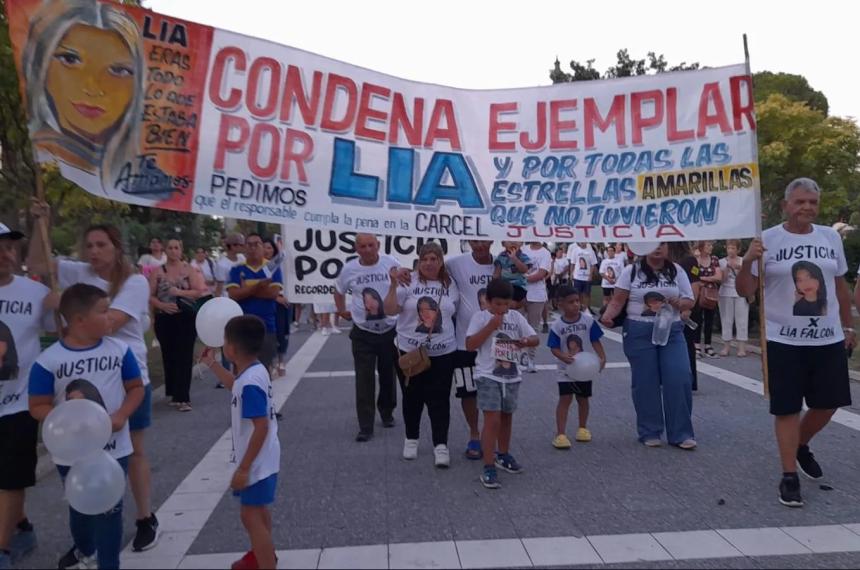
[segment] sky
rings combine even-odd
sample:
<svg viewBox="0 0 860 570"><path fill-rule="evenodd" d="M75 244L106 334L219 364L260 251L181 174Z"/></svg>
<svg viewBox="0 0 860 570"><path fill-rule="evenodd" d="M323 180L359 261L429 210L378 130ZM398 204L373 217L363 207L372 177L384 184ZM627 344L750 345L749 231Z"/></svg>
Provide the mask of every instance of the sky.
<svg viewBox="0 0 860 570"><path fill-rule="evenodd" d="M549 72L557 56L567 72L569 61L595 59L595 67L602 71L614 64L616 51L626 47L634 58L645 58L648 51L664 54L670 65L686 61L713 67L744 62L742 34L748 35L752 71L778 71L804 75L813 87L828 96L831 115L860 117L858 61L860 54L860 4L841 0L763 2L729 0L705 2L667 0L594 2L529 0L525 1L434 0L430 2L366 0L346 1L322 0L144 0L144 5L154 11L232 31L266 39L406 79L471 89L493 89L550 85Z"/></svg>

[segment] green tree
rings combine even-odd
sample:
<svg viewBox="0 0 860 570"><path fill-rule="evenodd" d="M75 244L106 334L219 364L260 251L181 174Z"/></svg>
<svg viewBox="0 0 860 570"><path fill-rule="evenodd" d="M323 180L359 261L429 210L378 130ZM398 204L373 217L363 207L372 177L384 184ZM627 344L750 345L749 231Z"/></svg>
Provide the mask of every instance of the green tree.
<svg viewBox="0 0 860 570"><path fill-rule="evenodd" d="M550 78L554 84L575 81L603 79L644 75L650 72L657 73L671 71L694 70L700 68L700 64L695 62L690 64L683 62L677 65L669 66L663 54L658 55L654 52L648 52L645 59L633 59L627 49L620 49L616 55L616 64L610 67L602 74L593 67L594 59L587 60L584 64L572 59L569 65L572 73L565 72L561 68L560 62L557 57L553 68L550 72Z"/></svg>
<svg viewBox="0 0 860 570"><path fill-rule="evenodd" d="M792 101L805 103L812 109L819 111L825 115L829 114L829 102L823 93L812 88L804 76L786 73L775 73L767 71L757 73L753 75L755 97L757 101L764 101L772 94L780 94Z"/></svg>

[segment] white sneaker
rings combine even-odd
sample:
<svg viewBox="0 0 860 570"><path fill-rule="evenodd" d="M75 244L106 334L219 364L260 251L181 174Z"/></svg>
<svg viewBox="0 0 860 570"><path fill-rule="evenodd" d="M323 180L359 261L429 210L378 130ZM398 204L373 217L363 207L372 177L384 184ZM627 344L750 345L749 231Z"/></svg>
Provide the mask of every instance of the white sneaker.
<svg viewBox="0 0 860 570"><path fill-rule="evenodd" d="M329 336L331 333L330 329L326 328L322 328L320 332L321 332L322 336Z"/></svg>
<svg viewBox="0 0 860 570"><path fill-rule="evenodd" d="M299 327L298 323L295 323L295 322L291 324L290 329L291 334L299 332Z"/></svg>
<svg viewBox="0 0 860 570"><path fill-rule="evenodd" d="M528 362L527 368L527 372L530 373L536 373L537 371L536 365L534 359L530 358Z"/></svg>
<svg viewBox="0 0 860 570"><path fill-rule="evenodd" d="M447 445L443 444L439 444L434 448L435 462L435 466L438 468L448 468L450 465L450 454Z"/></svg>
<svg viewBox="0 0 860 570"><path fill-rule="evenodd" d="M330 329L330 333L333 334L342 334L342 331L337 327L331 327Z"/></svg>
<svg viewBox="0 0 860 570"><path fill-rule="evenodd" d="M408 460L413 460L417 458L418 454L418 450L419 440L406 439L403 450L403 459Z"/></svg>

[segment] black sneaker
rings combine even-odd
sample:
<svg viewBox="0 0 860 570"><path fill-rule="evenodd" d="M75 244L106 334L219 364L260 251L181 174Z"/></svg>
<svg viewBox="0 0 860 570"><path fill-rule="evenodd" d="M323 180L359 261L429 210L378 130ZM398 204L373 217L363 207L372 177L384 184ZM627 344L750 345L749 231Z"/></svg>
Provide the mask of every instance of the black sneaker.
<svg viewBox="0 0 860 570"><path fill-rule="evenodd" d="M803 507L804 504L800 492L800 481L796 474L792 476L783 476L779 486L779 502L783 505L788 507L797 508Z"/></svg>
<svg viewBox="0 0 860 570"><path fill-rule="evenodd" d="M823 478L823 472L819 464L815 459L813 454L807 445L800 445L798 449L796 457L797 461L797 465L801 473L808 478L812 480L817 480Z"/></svg>
<svg viewBox="0 0 860 570"><path fill-rule="evenodd" d="M147 518L138 520L135 522L137 530L132 544L133 552L139 552L151 549L157 544L159 535L159 525L154 512Z"/></svg>
<svg viewBox="0 0 860 570"><path fill-rule="evenodd" d="M58 569L60 570L76 568L95 568L97 563L95 556L84 556L77 548L73 546L58 562Z"/></svg>
<svg viewBox="0 0 860 570"><path fill-rule="evenodd" d="M373 434L369 432L365 432L361 431L356 435L355 440L357 442L368 442L373 436Z"/></svg>
<svg viewBox="0 0 860 570"><path fill-rule="evenodd" d="M382 419L382 424L384 428L393 428L395 425L395 421L393 417L387 417Z"/></svg>

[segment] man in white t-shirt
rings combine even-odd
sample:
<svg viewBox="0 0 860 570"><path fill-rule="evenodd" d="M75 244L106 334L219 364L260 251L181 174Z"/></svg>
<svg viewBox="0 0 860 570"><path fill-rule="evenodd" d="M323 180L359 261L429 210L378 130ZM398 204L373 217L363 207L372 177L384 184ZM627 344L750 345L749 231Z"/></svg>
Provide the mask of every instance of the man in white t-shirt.
<svg viewBox="0 0 860 570"><path fill-rule="evenodd" d="M605 248L606 256L600 263L599 273L602 279L601 284L603 291L603 306L606 306L610 301L614 292L617 280L624 268L624 264L622 259L616 256L616 249L614 245L610 244Z"/></svg>
<svg viewBox="0 0 860 570"><path fill-rule="evenodd" d="M0 568L8 568L36 546L35 532L24 511L26 489L36 484L38 423L31 417L28 408L27 383L31 367L40 352L40 331L48 329L53 330L52 312L44 306L50 291L47 287L28 278L17 276L19 245L23 234L0 224L0 466L0 564Z"/></svg>
<svg viewBox="0 0 860 570"><path fill-rule="evenodd" d="M568 259L570 260L574 287L578 294L580 294L582 310L590 313L590 305L592 282L595 276L597 263L597 257L591 245L587 243L576 243L571 246L568 252Z"/></svg>
<svg viewBox="0 0 860 570"><path fill-rule="evenodd" d="M782 204L786 222L765 231L760 239L752 240L735 283L738 294L752 296L758 289L758 259L764 259L764 298L767 340L767 362L769 371L770 411L775 417L775 428L784 475L779 486L779 500L784 506L795 507L803 506L797 469L810 479L821 479L824 473L809 448L810 440L826 426L838 408L852 405L846 351L856 347L857 337L852 324L851 294L845 278L848 268L840 236L831 228L814 224L819 209L820 189L816 182L807 178L798 178L788 184ZM802 415L804 399L809 411Z"/></svg>
<svg viewBox="0 0 860 570"><path fill-rule="evenodd" d="M528 256L532 263L526 278L527 284L526 288L527 292L525 310L527 319L532 328L536 331L540 330L541 321L548 298L546 280L552 267L552 256L541 242L530 242L524 252ZM537 371L535 363L535 347L528 349L529 362L527 368L529 374Z"/></svg>
<svg viewBox="0 0 860 570"><path fill-rule="evenodd" d="M477 388L475 382L475 364L476 352L465 351L466 332L472 317L483 309L486 302L486 287L493 278L494 268L493 257L490 251L493 241L468 241L472 251L447 260L444 265L456 284L460 293L456 322L457 351L455 355L455 368L454 373L455 395L461 402L461 406L470 431L470 437L465 454L468 459L479 460L482 456L479 427L479 414L477 406Z"/></svg>
<svg viewBox="0 0 860 570"><path fill-rule="evenodd" d="M240 233L235 233L227 236L224 242L224 253L221 258L217 261L215 268L215 297L228 297L226 290L226 284L230 279L230 272L233 267L244 264L246 261L244 254L245 248L245 237Z"/></svg>
<svg viewBox="0 0 860 570"><path fill-rule="evenodd" d="M345 264L336 282L335 303L338 315L355 323L350 333L356 376L356 408L359 426L359 431L355 439L359 442L366 442L373 438L375 409L379 411L384 428L394 427L393 413L396 406L396 388L394 368L395 349L394 345L396 317L385 316L383 301L388 292L390 281L389 269L401 267L396 259L379 253L380 243L374 234L356 234L355 249L359 257ZM379 377L379 395L377 400L375 374L378 370ZM351 294L350 310L346 308L346 294Z"/></svg>

